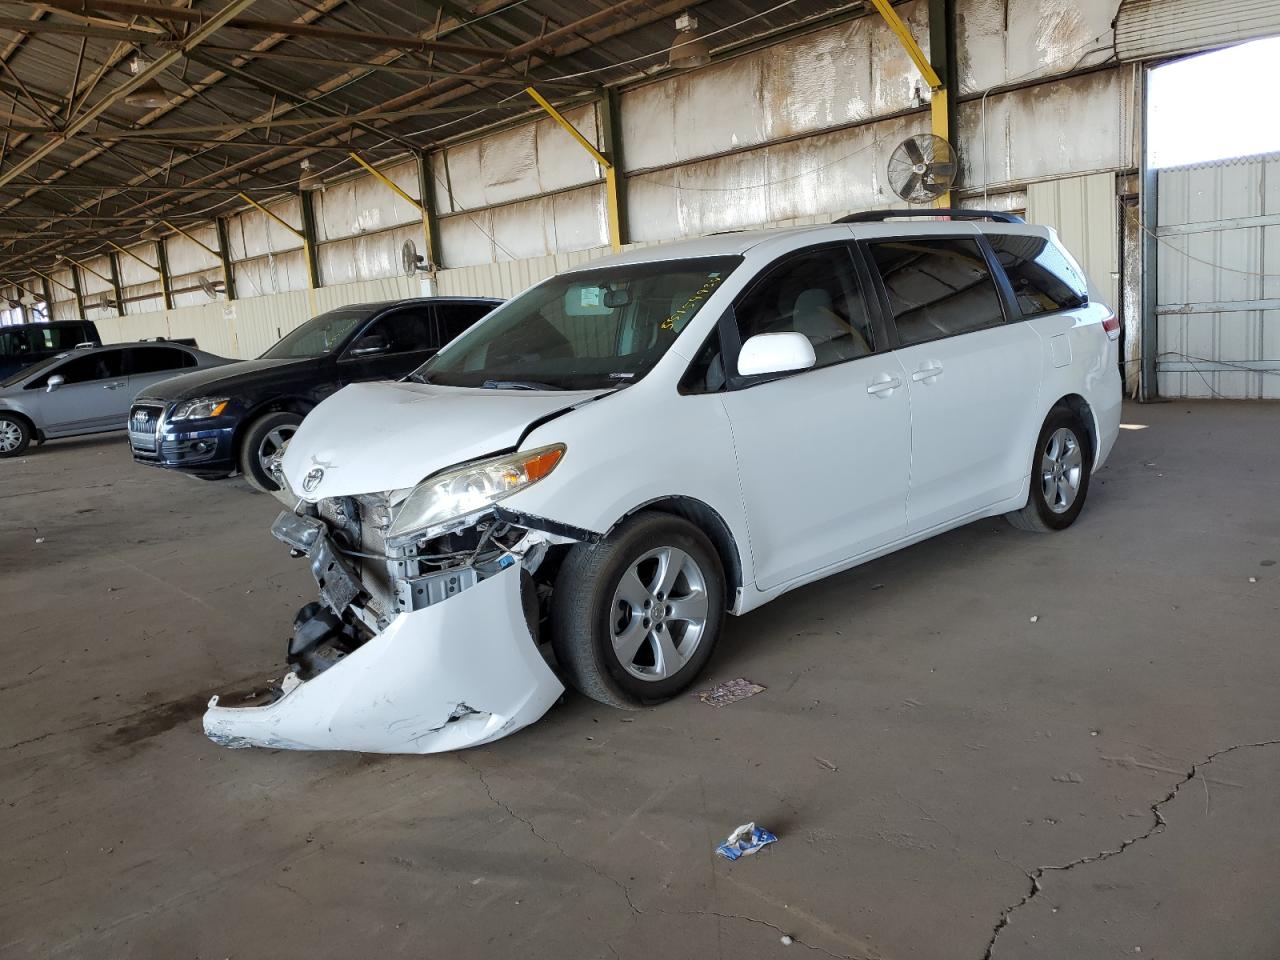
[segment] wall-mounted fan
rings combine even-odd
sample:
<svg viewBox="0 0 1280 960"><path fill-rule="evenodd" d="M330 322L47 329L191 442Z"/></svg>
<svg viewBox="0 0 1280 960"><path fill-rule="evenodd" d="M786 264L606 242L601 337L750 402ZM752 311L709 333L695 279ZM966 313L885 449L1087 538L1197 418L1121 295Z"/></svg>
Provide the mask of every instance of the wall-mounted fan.
<svg viewBox="0 0 1280 960"><path fill-rule="evenodd" d="M216 300L219 295L225 291L225 284L221 281L212 281L202 275L198 280L198 284L203 293L212 300Z"/></svg>
<svg viewBox="0 0 1280 960"><path fill-rule="evenodd" d="M954 183L958 169L955 154L949 142L943 138L932 134L917 134L902 141L893 151L888 162L887 173L890 186L897 195L909 203L928 203L947 193Z"/></svg>
<svg viewBox="0 0 1280 960"><path fill-rule="evenodd" d="M434 268L426 260L425 256L418 252L416 245L412 239L406 239L402 245L401 250L402 267L405 277L412 277L421 272L429 272Z"/></svg>

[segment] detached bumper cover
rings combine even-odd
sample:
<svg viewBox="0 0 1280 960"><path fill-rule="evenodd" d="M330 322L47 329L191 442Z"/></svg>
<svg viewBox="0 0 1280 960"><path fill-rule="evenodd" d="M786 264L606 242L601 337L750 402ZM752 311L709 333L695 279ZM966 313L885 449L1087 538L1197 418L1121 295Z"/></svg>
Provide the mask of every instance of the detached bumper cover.
<svg viewBox="0 0 1280 960"><path fill-rule="evenodd" d="M262 707L225 708L214 696L204 717L204 730L210 739L224 746L424 754L475 746L504 737L542 717L565 689L541 656L528 630L521 601L519 563L447 600L396 618L386 630L313 679L295 684L279 700Z"/></svg>

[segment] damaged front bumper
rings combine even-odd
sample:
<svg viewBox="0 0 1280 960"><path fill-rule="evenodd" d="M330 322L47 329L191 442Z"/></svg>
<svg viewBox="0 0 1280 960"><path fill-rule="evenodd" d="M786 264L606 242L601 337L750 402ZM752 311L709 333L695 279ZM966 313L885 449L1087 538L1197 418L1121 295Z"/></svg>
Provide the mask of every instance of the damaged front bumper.
<svg viewBox="0 0 1280 960"><path fill-rule="evenodd" d="M529 630L521 598L521 565L515 564L444 601L395 617L388 627L328 669L303 682L290 674L281 698L261 707L221 707L214 696L203 719L207 737L224 746L425 754L474 746L501 738L539 719L562 694L564 688L543 658Z"/></svg>

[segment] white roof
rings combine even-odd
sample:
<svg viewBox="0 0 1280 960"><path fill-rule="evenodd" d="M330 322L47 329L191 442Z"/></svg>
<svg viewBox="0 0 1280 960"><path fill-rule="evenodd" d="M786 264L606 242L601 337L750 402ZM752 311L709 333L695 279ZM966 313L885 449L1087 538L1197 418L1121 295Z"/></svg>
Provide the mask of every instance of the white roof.
<svg viewBox="0 0 1280 960"><path fill-rule="evenodd" d="M785 242L802 235L812 235L813 242L855 237L919 235L937 232L950 233L969 232L1030 234L1044 236L1050 233L1049 228L1040 225L978 221L888 220L853 224L824 224L800 227L733 231L696 238L633 248L622 253L584 263L566 272L576 272L617 265L722 256L740 256L757 247Z"/></svg>

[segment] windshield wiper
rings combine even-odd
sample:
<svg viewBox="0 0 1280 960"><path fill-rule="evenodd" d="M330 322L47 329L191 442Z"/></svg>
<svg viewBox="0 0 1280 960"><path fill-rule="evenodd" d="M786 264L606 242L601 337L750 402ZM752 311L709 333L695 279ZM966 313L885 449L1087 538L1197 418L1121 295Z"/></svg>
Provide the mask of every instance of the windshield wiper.
<svg viewBox="0 0 1280 960"><path fill-rule="evenodd" d="M511 380L491 379L483 382L481 388L486 389L527 390L533 391L542 390L561 390L558 386L545 382L529 380Z"/></svg>

